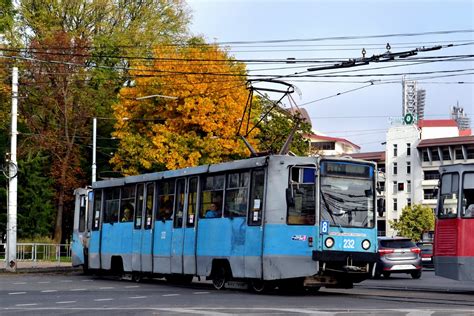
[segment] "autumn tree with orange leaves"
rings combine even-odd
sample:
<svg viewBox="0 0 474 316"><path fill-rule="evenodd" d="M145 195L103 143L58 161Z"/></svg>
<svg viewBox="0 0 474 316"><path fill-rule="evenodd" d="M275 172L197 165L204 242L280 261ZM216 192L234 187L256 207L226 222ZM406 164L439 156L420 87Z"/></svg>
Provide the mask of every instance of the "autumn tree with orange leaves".
<svg viewBox="0 0 474 316"><path fill-rule="evenodd" d="M208 45L200 43L186 46L163 46L155 49L153 61L149 64L135 65L130 86L121 89L119 100L114 109L117 120L115 136L120 140L119 148L110 162L125 174L135 174L146 171L167 170L225 161L249 156L249 152L242 140L236 134L240 124L246 129L247 119L241 121L248 96L246 85L245 65L232 60L227 53L215 45ZM256 135L258 128L246 139L257 148ZM153 97L137 100L138 97L160 95L165 97Z"/></svg>

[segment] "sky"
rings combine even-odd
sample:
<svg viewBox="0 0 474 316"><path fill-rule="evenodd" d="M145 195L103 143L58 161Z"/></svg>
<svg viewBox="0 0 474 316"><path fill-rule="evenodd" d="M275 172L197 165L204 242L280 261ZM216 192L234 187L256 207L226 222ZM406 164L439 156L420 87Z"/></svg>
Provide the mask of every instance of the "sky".
<svg viewBox="0 0 474 316"><path fill-rule="evenodd" d="M295 86L297 92L291 94L295 104L308 111L314 130L329 136L345 138L361 147L361 152L382 151L387 129L393 121L402 116L402 77L417 81L417 89L426 89L425 119L449 119L450 107L459 104L471 119L471 127L474 119L474 58L463 55L474 55L474 0L435 1L407 0L395 1L367 0L363 1L271 0L187 0L192 15L191 34L203 36L209 43L217 43L227 48L232 56L239 60L284 60L291 58L310 61L310 63L246 63L249 75L283 75L282 80ZM392 53L410 50L421 47L452 44L456 46L428 52L420 52L415 58L424 60L400 60L343 69L306 72L308 68L330 65L353 58L362 58L362 48L366 51L366 57L387 52L387 42ZM287 78L297 72L320 77ZM426 57L456 56L447 58L449 62ZM286 97L282 102L286 108L293 105ZM271 94L272 99L279 99L281 95ZM390 76L376 76L386 73ZM444 30L452 33L441 34ZM344 39L326 39L336 37ZM282 89L276 85L272 88Z"/></svg>

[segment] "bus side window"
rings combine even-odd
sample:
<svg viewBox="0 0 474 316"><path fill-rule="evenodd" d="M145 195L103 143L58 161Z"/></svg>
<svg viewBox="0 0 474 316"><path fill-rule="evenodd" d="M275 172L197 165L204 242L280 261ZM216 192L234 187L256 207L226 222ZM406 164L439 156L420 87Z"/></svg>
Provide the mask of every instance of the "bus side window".
<svg viewBox="0 0 474 316"><path fill-rule="evenodd" d="M262 221L263 199L264 194L265 172L264 170L257 170L252 172L251 186L250 197L250 211L248 214L248 224L251 226L257 226L261 225Z"/></svg>
<svg viewBox="0 0 474 316"><path fill-rule="evenodd" d="M93 214L93 224L92 229L95 230L99 230L100 224L100 218L102 211L102 190L97 190L92 194L94 195Z"/></svg>

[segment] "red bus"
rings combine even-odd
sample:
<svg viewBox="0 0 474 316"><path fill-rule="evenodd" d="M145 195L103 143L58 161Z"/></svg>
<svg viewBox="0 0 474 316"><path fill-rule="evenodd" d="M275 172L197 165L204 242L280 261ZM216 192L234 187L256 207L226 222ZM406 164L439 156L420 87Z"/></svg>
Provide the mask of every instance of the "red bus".
<svg viewBox="0 0 474 316"><path fill-rule="evenodd" d="M462 281L474 281L474 163L468 164L459 164L443 166L440 169L440 182L438 200L437 216L435 232L434 252L435 274L439 276Z"/></svg>

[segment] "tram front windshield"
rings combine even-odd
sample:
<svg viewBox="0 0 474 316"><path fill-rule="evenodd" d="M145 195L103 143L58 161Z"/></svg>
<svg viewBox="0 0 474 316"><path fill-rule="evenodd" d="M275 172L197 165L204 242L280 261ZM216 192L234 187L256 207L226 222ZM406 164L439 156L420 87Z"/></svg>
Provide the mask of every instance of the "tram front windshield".
<svg viewBox="0 0 474 316"><path fill-rule="evenodd" d="M374 178L374 166L354 163L326 161L321 163L320 194L320 202L321 218L330 222L332 226L357 227L370 228L374 227L375 220L374 203L375 205Z"/></svg>

